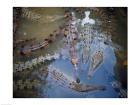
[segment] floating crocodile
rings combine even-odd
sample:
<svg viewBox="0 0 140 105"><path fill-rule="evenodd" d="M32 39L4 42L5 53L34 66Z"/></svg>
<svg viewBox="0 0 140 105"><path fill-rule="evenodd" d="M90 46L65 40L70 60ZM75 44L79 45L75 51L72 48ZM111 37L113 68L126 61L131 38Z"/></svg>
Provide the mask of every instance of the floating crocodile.
<svg viewBox="0 0 140 105"><path fill-rule="evenodd" d="M30 46L26 45L28 46L24 46L20 52L25 55L32 52L33 51L40 49L46 46L47 47L48 46L48 42L46 41L42 41L44 42L39 42L41 43L37 44Z"/></svg>

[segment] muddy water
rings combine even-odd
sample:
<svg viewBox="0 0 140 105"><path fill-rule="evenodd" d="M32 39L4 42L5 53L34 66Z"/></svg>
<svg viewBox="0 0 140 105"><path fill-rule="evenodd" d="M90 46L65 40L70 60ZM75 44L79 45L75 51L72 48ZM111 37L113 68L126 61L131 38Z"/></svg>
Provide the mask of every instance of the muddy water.
<svg viewBox="0 0 140 105"><path fill-rule="evenodd" d="M30 11L38 14L41 15L41 19L42 18L40 22L32 21L30 19L26 18L27 17L21 19L21 23L16 36L17 36L17 39L28 38L33 38L33 37L37 38L37 41L41 41L44 38L48 37L49 35L50 34L55 30L59 28L63 23L63 18L64 14L63 9L59 8L48 8L46 9L42 8L36 9L38 8L29 8L28 10Z"/></svg>

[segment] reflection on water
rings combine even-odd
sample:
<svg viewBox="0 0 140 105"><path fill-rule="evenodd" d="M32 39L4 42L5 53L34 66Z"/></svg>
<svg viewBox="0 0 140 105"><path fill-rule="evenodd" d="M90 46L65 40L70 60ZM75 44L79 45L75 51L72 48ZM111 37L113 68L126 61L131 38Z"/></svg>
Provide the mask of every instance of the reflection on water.
<svg viewBox="0 0 140 105"><path fill-rule="evenodd" d="M62 97L66 98L67 97L75 98L82 97L88 98L115 97L127 97L127 90L123 86L121 80L124 78L120 77L120 70L126 71L127 69L121 66L124 64L126 66L127 57L123 56L128 52L125 44L119 45L122 41L120 37L118 41L118 36L124 34L127 36L127 33L121 30L122 27L117 28L121 24L126 25L124 17L122 17L122 14L125 14L124 10L120 8L112 8L108 10L107 7L105 12L103 8L88 8L88 10L92 11L91 12L90 17L94 19L95 23L92 28L86 28L87 36L82 36L82 29L84 29L81 21L84 16L84 12L87 8L21 8L19 10L20 19L15 19L16 21L14 25L18 22L19 24L14 35L14 48L14 64L20 64L17 68L21 67L21 64L28 61L31 66L26 69L28 67L22 66L20 71L14 73L14 97L51 97L53 98L58 97L58 98ZM73 89L69 85L69 81L75 81L81 84L99 85L105 86L105 90L101 91L95 91L79 92ZM93 55L100 50L103 52L103 59L102 63L98 66L90 79L88 77L89 67L91 64ZM37 44L45 40L46 38L49 43L49 46L41 48L41 49L21 55L21 46L28 46L33 44ZM85 63L82 62L83 51L86 47L90 47L89 56L89 60ZM56 72L60 73L60 75L64 74L64 79L60 76L52 77L51 73L53 70L48 68L51 66L57 68ZM61 57L51 60L46 59L46 54L53 55L55 53L59 53ZM32 64L32 60L41 56L45 57L41 62ZM71 59L75 59L76 56L78 59L78 64L73 65L74 60L71 63ZM76 29L69 27L70 24L75 25ZM75 14L75 18L74 17L70 14L72 10ZM69 54L70 47L77 50L70 50L73 52ZM69 31L77 30L78 30L78 34L74 31L74 34ZM123 39L127 40L127 37L122 35ZM76 19L78 23L71 23ZM72 40L78 37L78 40L74 41ZM113 31L115 26L118 30ZM17 13L18 9L14 9ZM68 20L72 18L72 19L71 22ZM89 34L89 33L91 32L91 38ZM117 36L114 34L121 34ZM59 32L58 36L55 35ZM70 33L70 36L67 34ZM88 25L90 22L88 21ZM114 41L114 37L116 38ZM77 54L75 57L75 53ZM92 23L91 19L89 18Z"/></svg>

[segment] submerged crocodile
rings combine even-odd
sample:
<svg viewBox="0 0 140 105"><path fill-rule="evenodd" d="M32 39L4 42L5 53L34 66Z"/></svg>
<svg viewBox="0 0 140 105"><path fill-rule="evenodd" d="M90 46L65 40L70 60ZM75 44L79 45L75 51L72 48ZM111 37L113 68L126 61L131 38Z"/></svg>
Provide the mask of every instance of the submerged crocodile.
<svg viewBox="0 0 140 105"><path fill-rule="evenodd" d="M97 68L103 61L103 52L99 51L94 54L93 55L89 69L88 76L88 78L91 78L93 74L94 74L97 69Z"/></svg>
<svg viewBox="0 0 140 105"><path fill-rule="evenodd" d="M102 91L106 89L105 86L94 85L84 84L79 84L75 82L71 82L73 83L70 83L70 88L79 92L83 92L94 91Z"/></svg>
<svg viewBox="0 0 140 105"><path fill-rule="evenodd" d="M88 62L89 58L90 49L85 47L83 50L82 55L82 61L85 65L86 62Z"/></svg>
<svg viewBox="0 0 140 105"><path fill-rule="evenodd" d="M87 84L80 84L71 79L67 77L68 76L56 69L56 68L52 67L53 68L49 69L50 76L53 80L58 81L56 82L62 86L64 86L79 92L83 92L94 91L102 91L106 89L105 86L101 86L92 84L91 85Z"/></svg>

